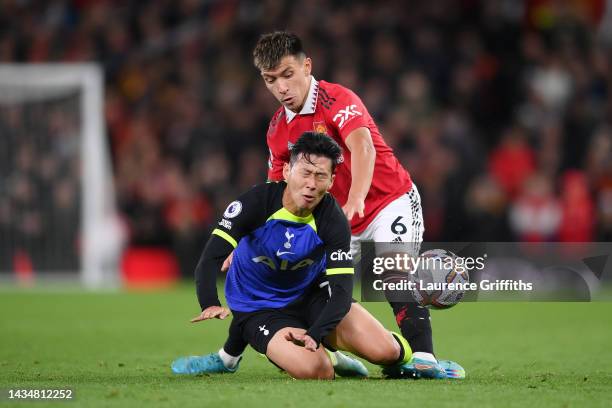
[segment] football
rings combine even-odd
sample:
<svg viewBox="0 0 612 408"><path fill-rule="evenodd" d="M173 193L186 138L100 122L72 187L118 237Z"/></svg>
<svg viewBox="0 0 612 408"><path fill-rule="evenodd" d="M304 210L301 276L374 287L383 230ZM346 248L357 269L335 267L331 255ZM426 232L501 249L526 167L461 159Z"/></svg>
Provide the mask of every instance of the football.
<svg viewBox="0 0 612 408"><path fill-rule="evenodd" d="M423 306L439 309L444 309L449 308L457 304L463 297L465 293L465 288L469 282L469 275L467 270L464 266L461 258L449 251L442 249L434 249L423 252L420 256L420 262L416 270L411 279L415 283L412 294L416 301Z"/></svg>

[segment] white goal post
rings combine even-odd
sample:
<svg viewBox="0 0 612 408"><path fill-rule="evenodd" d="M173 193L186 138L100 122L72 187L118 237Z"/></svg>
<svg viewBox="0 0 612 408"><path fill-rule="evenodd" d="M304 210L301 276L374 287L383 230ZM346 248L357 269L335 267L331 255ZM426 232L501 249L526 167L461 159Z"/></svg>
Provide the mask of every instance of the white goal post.
<svg viewBox="0 0 612 408"><path fill-rule="evenodd" d="M113 287L119 284L119 262L125 239L117 215L109 147L106 136L104 120L104 77L102 68L96 64L0 64L0 105L8 106L60 98L66 95L74 95L75 106L78 110L79 136L78 161L80 165L79 196L78 251L80 279L85 286L90 288ZM0 144L11 143L11 139L0 134Z"/></svg>

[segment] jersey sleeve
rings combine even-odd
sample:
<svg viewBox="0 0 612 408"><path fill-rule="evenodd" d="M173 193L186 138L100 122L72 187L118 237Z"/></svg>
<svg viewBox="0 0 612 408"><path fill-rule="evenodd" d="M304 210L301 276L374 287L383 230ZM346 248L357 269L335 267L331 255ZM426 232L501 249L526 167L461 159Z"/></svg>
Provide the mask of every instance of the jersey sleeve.
<svg viewBox="0 0 612 408"><path fill-rule="evenodd" d="M322 217L321 222L320 237L323 242L326 255L326 275L347 274L353 274L353 267L352 258L350 250L351 234L349 223L337 202L331 196L327 196L329 201Z"/></svg>
<svg viewBox="0 0 612 408"><path fill-rule="evenodd" d="M234 249L242 237L255 229L262 220L265 210L265 192L266 184L255 187L240 196L235 200L231 202L225 210L222 217L211 234L218 236L228 242Z"/></svg>
<svg viewBox="0 0 612 408"><path fill-rule="evenodd" d="M275 155L271 147L269 148L268 171L268 176L267 174L268 181L272 181L274 182L283 180L283 168L284 162L280 159L278 154Z"/></svg>
<svg viewBox="0 0 612 408"><path fill-rule="evenodd" d="M205 247L202 253L195 270L195 275L196 295L202 311L211 306L221 306L218 296L216 283L218 274L224 261L234 248L229 243L216 235L212 235Z"/></svg>
<svg viewBox="0 0 612 408"><path fill-rule="evenodd" d="M340 86L334 89L333 95L336 100L328 112L328 122L332 127L336 128L338 133L344 142L352 131L363 126L369 128L370 124L370 115L362 101L355 93L348 89Z"/></svg>
<svg viewBox="0 0 612 408"><path fill-rule="evenodd" d="M223 262L226 258L236 247L240 239L255 228L260 221L265 211L264 199L265 193L264 186L257 186L229 204L217 226L213 231L210 238L205 247L197 265L195 271L196 294L202 310L214 305L219 306L220 302L218 298L216 283L217 275L221 268Z"/></svg>
<svg viewBox="0 0 612 408"><path fill-rule="evenodd" d="M331 332L350 310L354 272L350 250L350 243L351 235L348 221L335 200L327 196L328 202L319 223L321 227L320 236L324 244L326 255L326 274L328 279L330 298L314 323L306 332L319 344L324 337Z"/></svg>
<svg viewBox="0 0 612 408"><path fill-rule="evenodd" d="M306 333L319 345L323 339L332 331L333 331L340 321L344 318L351 308L352 298L351 299L353 284L352 275L344 274L333 275L328 277L328 287L330 296L325 306L316 320L308 329Z"/></svg>
<svg viewBox="0 0 612 408"><path fill-rule="evenodd" d="M284 161L282 157L283 153L280 145L282 138L277 137L279 129L279 124L281 120L284 120L284 115L283 108L280 108L271 119L267 132L266 140L269 152L268 167L268 181L279 181L283 180L283 169ZM286 145L286 139L281 142Z"/></svg>

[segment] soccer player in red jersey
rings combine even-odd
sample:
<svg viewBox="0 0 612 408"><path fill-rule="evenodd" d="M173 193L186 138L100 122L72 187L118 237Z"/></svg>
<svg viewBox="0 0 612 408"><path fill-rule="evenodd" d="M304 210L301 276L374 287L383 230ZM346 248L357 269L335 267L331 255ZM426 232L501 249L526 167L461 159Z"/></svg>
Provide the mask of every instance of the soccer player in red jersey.
<svg viewBox="0 0 612 408"><path fill-rule="evenodd" d="M282 180L282 168L289 158L291 147L303 132L310 131L327 134L343 148L344 154L331 193L338 200L351 224L352 233L357 238L380 238L372 235L373 231L364 234L370 225L386 226L375 218L391 203L412 192L412 198L406 202L414 203L418 213L411 211L398 213L395 218L402 217L404 224L414 218L416 222L415 228L396 228L400 234L386 234L376 241L390 241L400 235L407 242L422 241L423 227L418 193L411 180L408 172L404 169L382 137L374 121L359 97L350 90L340 85L317 80L311 75L312 63L302 52L297 37L287 33L275 33L261 38L255 51L255 61L269 90L282 105L273 116L267 134L267 142L270 153L268 178L272 181ZM296 48L293 54L286 55L278 61L265 61L270 48L276 47L285 42Z"/></svg>
<svg viewBox="0 0 612 408"><path fill-rule="evenodd" d="M267 144L270 152L268 179L274 181L282 179L282 166L289 159L291 147L303 132L311 130L327 134L343 148L343 160L337 169L336 180L330 192L338 201L351 224L353 260L358 259L359 241L389 242L398 241L413 244L412 254L417 255L424 231L420 199L418 191L405 168L401 165L382 137L373 119L359 97L349 89L337 84L316 80L312 75L312 60L305 55L301 41L296 35L286 32L275 32L261 36L254 50L254 63L259 70L267 88L282 105L273 116L267 134ZM429 310L413 302L390 302L402 334L408 341L416 359L435 363Z"/></svg>

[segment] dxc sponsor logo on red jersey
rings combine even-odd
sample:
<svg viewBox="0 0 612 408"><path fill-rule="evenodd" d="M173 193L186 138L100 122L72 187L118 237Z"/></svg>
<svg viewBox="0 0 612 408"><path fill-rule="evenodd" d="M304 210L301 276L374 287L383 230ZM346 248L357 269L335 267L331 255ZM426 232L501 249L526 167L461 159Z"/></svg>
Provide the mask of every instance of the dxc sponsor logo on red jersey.
<svg viewBox="0 0 612 408"><path fill-rule="evenodd" d="M352 118L356 116L360 116L363 114L356 109L357 107L354 103L353 105L349 105L344 109L340 109L333 119L334 122L338 122L338 128L342 128L344 124Z"/></svg>

